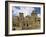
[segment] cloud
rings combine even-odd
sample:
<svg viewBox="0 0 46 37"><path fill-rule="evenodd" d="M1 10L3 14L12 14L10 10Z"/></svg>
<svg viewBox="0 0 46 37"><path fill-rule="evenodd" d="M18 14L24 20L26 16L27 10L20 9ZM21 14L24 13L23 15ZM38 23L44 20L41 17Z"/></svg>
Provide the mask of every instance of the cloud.
<svg viewBox="0 0 46 37"><path fill-rule="evenodd" d="M38 14L36 15L39 17L42 15Z"/></svg>
<svg viewBox="0 0 46 37"><path fill-rule="evenodd" d="M34 9L35 8L29 7L18 7L21 9L19 9L15 7L13 7L13 14L14 16L18 16L20 12L21 13L24 13L24 16L31 15L31 14Z"/></svg>

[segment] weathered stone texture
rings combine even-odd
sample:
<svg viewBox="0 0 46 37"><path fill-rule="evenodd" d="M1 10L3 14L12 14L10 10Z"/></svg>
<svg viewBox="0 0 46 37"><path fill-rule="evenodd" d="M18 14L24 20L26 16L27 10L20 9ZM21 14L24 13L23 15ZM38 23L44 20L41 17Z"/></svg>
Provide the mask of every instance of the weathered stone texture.
<svg viewBox="0 0 46 37"><path fill-rule="evenodd" d="M36 15L38 14L33 11L31 14L31 16L28 15L24 17L24 14L23 13L19 13L19 16L14 16L12 20L13 20L13 28L15 28L17 30L21 30L32 29L39 29L40 27L40 17L39 17Z"/></svg>

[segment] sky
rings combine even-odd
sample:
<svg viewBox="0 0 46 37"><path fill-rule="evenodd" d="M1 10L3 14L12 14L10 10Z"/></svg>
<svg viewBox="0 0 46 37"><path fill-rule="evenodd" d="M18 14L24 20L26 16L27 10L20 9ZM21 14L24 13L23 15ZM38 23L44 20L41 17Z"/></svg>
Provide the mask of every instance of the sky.
<svg viewBox="0 0 46 37"><path fill-rule="evenodd" d="M19 16L19 13L24 13L24 16L31 15L32 11L35 11L39 17L40 15L40 7L30 7L18 6L13 6L12 9L12 15L15 16Z"/></svg>

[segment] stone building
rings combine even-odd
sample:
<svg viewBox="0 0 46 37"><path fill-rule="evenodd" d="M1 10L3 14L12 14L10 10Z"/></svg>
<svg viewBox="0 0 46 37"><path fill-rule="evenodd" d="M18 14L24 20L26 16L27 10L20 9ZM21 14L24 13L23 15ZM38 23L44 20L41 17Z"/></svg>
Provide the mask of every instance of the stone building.
<svg viewBox="0 0 46 37"><path fill-rule="evenodd" d="M13 23L13 30L21 30L34 29L39 29L40 27L40 17L37 16L37 12L36 14L34 10L31 14L31 15L32 16L28 15L24 17L24 14L23 13L19 13L19 16L13 16L12 21L13 19L12 25Z"/></svg>

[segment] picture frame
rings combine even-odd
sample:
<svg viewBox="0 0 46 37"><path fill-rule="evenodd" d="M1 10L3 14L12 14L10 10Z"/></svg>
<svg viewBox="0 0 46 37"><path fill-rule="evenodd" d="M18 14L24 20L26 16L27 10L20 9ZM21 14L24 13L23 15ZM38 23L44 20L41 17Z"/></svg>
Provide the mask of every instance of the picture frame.
<svg viewBox="0 0 46 37"><path fill-rule="evenodd" d="M34 34L45 34L45 3L41 3L41 2L24 2L24 1L5 1L5 36L18 36L18 35L34 35ZM32 19L35 19L38 20L38 21L36 21L36 23L34 22L35 20ZM24 21L23 21L23 13L24 13ZM19 18L20 20L19 21L17 21L17 24L16 21ZM20 14L20 16L17 15ZM35 17L37 17L37 19ZM40 21L39 23L38 21ZM31 14L31 17L30 14ZM25 22L26 19L26 22ZM19 12L21 12L19 13ZM28 12L26 13L26 12ZM35 12L37 12L35 13ZM38 13L36 14L36 13ZM31 21L29 22L29 21ZM15 13L16 12L16 13ZM38 14L39 14L39 15ZM16 16L16 17L15 16ZM20 16L21 16L21 17ZM20 18L19 17L20 17ZM22 17L22 18L21 18ZM16 18L17 18L17 19ZM39 18L39 19L38 19ZM22 19L22 20L21 19ZM29 20L30 19L30 20ZM14 20L14 21L13 20ZM21 21L20 20L21 20ZM28 22L27 22L28 21ZM23 23L22 22L23 22ZM24 25L24 26L23 26ZM20 27L19 27L20 26Z"/></svg>

